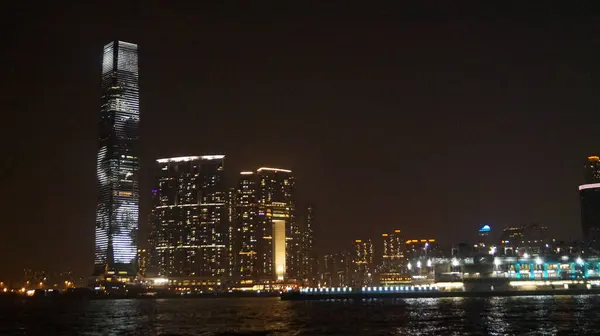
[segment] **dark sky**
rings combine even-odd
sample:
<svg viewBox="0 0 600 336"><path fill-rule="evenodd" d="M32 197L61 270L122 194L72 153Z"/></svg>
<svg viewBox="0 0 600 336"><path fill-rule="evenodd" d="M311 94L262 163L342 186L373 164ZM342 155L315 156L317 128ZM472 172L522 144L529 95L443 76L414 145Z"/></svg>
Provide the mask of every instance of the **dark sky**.
<svg viewBox="0 0 600 336"><path fill-rule="evenodd" d="M21 274L22 268L68 269L87 275L92 270L95 197L95 161L102 46L116 38L140 45L142 180L141 230L147 229L153 161L156 157L226 153L226 167L231 185L239 171L270 165L294 170L300 199L318 204L317 246L321 252L339 249L353 239L379 236L382 232L400 228L408 238L436 238L444 244L472 238L479 225L490 224L496 231L508 225L537 222L547 225L554 237L576 239L580 235L577 185L582 182L582 166L587 155L600 153L600 111L599 106L600 42L596 8L583 1L572 1L570 7L465 8L426 2L420 7L375 8L349 7L345 1L304 2L296 7L202 6L190 4L174 6L154 1L102 1L85 5L53 2L45 7L16 3L2 10L2 76L0 98L3 119L0 212L0 275Z"/></svg>

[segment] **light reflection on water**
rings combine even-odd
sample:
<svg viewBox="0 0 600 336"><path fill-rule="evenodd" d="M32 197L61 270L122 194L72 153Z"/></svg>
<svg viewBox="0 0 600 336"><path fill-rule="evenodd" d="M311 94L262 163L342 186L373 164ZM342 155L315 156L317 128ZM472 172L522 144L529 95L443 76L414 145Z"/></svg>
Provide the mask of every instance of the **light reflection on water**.
<svg viewBox="0 0 600 336"><path fill-rule="evenodd" d="M550 296L471 298L403 299L370 300L361 302L341 301L308 302L294 301L281 301L277 298L121 300L104 300L85 302L30 303L10 306L4 304L0 306L0 334L44 335L229 335L233 333L240 335L482 335L598 335L600 331L600 296L590 295L586 296Z"/></svg>

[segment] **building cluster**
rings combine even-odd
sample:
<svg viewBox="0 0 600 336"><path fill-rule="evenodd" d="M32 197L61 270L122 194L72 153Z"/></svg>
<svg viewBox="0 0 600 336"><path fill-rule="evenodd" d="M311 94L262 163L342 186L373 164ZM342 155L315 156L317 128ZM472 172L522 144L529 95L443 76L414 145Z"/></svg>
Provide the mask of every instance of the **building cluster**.
<svg viewBox="0 0 600 336"><path fill-rule="evenodd" d="M133 278L151 278L184 289L220 290L236 288L266 289L292 285L366 286L381 283L401 283L430 276L431 272L445 274L465 265L490 263L494 266L525 258L550 258L566 253L589 254L599 250L600 234L600 157L590 156L586 165L586 184L580 186L583 237L586 244L563 244L548 240L545 227L536 224L503 229L500 239L492 238L491 229L487 224L478 230L476 244L457 244L447 250L441 249L436 240L430 237L415 239L403 236L400 230L384 233L375 241L368 239L355 240L348 249L317 259L313 251L315 207L296 203L294 175L289 169L265 167L239 173L235 186L226 186L224 180L225 155L205 155L163 158L156 160L154 170L156 178L152 194L151 225L148 245L138 242L139 202L139 122L138 45L115 40L104 47L102 71L102 91L96 167L98 186L95 232L95 257L94 280L96 284L108 281L125 283Z"/></svg>
<svg viewBox="0 0 600 336"><path fill-rule="evenodd" d="M146 253L148 259L139 261L146 266L142 269L142 276L166 278L175 283L183 282L207 289L242 287L262 288L282 284L308 284L315 279L315 259L312 253L314 210L312 206L299 207L295 198L295 181L291 170L286 169L263 167L256 170L240 172L236 187L228 189L224 182L224 154L158 159L156 169L157 179L156 188L152 190L153 206L151 215L150 246Z"/></svg>
<svg viewBox="0 0 600 336"><path fill-rule="evenodd" d="M225 184L225 155L203 155L157 159L154 169L156 180L152 194L151 225L148 244L139 244L138 233L140 189L139 184L139 124L138 45L115 40L104 47L102 71L102 90L97 157L97 186L98 194L95 231L95 266L92 280L95 287L107 282L125 283L140 278L166 279L169 283L209 290L217 290L234 287L266 288L294 284L308 284L315 280L316 262L313 251L314 206L297 204L295 193L295 181L291 170L265 167L240 173L235 187L231 188Z"/></svg>

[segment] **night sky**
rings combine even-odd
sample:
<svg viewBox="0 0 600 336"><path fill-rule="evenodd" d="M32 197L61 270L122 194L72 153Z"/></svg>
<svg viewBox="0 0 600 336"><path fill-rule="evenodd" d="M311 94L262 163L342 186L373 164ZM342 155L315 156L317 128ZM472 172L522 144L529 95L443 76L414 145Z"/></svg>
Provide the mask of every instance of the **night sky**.
<svg viewBox="0 0 600 336"><path fill-rule="evenodd" d="M496 232L505 226L535 222L547 225L553 237L576 240L581 235L577 185L583 182L583 165L588 154L600 154L600 110L599 106L600 42L596 8L575 0L570 7L467 8L429 5L421 7L369 8L343 6L344 1L309 2L299 6L166 6L167 2L99 1L95 4L48 3L46 8L16 3L2 9L2 76L0 98L3 119L0 209L0 277L21 275L23 267L51 270L72 269L82 276L91 274L93 260L96 134L99 115L102 45L117 39L140 44L140 73L142 184L141 231L147 230L155 158L184 155L225 154L228 185L233 186L239 171L268 166L292 169L297 179L298 200L314 202L318 206L317 245L319 253L340 249L354 239L374 237L399 227L407 238L436 238L443 243L472 240L481 224L489 224Z"/></svg>

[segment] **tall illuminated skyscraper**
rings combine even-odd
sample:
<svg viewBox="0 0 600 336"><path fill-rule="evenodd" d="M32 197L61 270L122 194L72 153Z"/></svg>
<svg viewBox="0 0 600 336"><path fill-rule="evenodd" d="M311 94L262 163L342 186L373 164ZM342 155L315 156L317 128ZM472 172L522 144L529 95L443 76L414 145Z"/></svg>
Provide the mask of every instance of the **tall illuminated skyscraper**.
<svg viewBox="0 0 600 336"><path fill-rule="evenodd" d="M102 90L98 141L97 164L96 170L97 178L97 202L95 232L95 275L108 274L134 275L136 271L138 219L139 215L139 153L138 149L139 125L138 45L120 41L114 41L104 46L102 73Z"/></svg>
<svg viewBox="0 0 600 336"><path fill-rule="evenodd" d="M223 179L224 169L224 155L219 155L166 158L157 160L157 171L158 179L156 188L153 192L154 203L152 213L151 250L151 263L153 268L157 270L159 276L170 277L200 277L218 280L226 278L228 265L227 252L228 211L227 194Z"/></svg>

